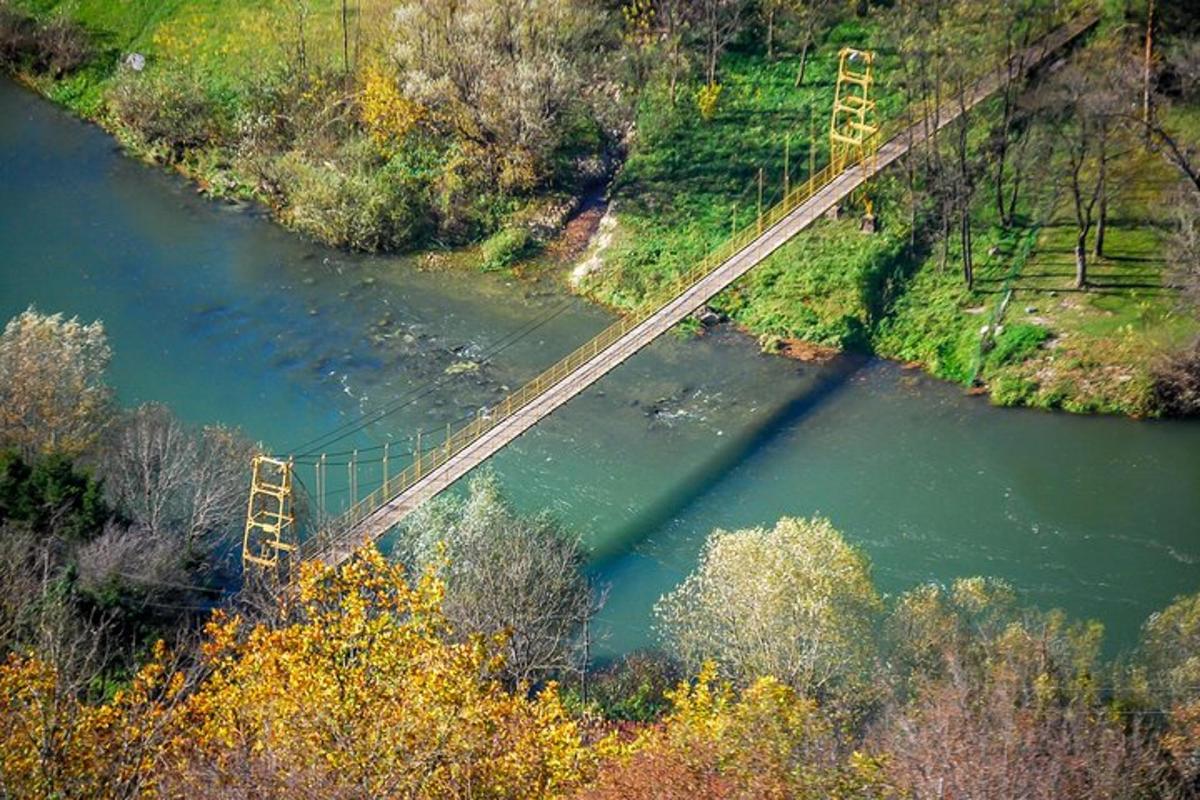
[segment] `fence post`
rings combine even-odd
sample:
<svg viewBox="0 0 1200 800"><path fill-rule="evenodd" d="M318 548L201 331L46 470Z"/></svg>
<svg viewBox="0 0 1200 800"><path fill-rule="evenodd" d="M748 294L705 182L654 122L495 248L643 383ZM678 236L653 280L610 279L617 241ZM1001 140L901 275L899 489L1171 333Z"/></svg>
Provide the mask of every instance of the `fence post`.
<svg viewBox="0 0 1200 800"><path fill-rule="evenodd" d="M761 235L763 223L763 198L764 176L763 168L761 166L758 171L758 190L757 213L757 230Z"/></svg>
<svg viewBox="0 0 1200 800"><path fill-rule="evenodd" d="M784 190L783 189L784 202L786 203L790 190L790 174L789 170L790 162L790 133L785 135L784 162L783 182Z"/></svg>
<svg viewBox="0 0 1200 800"><path fill-rule="evenodd" d="M421 438L422 434L421 430L418 430L416 436L416 447L414 455L414 459L415 473L414 480L419 479L421 474L422 456Z"/></svg>
<svg viewBox="0 0 1200 800"><path fill-rule="evenodd" d="M326 454L322 453L318 463L318 490L320 514L323 524L327 516L326 495Z"/></svg>

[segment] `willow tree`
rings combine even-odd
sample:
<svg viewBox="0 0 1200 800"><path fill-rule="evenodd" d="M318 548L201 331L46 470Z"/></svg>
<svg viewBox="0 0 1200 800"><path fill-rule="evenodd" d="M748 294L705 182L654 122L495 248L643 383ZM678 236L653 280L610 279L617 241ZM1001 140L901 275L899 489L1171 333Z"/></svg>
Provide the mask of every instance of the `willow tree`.
<svg viewBox="0 0 1200 800"><path fill-rule="evenodd" d="M47 451L74 456L94 446L109 417L112 393L104 381L104 372L111 357L103 326L98 320L86 325L76 318L66 319L62 314L44 315L31 307L7 323L0 340L0 445L17 448L28 458Z"/></svg>
<svg viewBox="0 0 1200 800"><path fill-rule="evenodd" d="M881 608L865 555L847 543L827 519L782 518L773 529L756 528L731 532L718 530L710 534L695 571L655 606L664 641L689 668L698 669L706 661L714 661L725 675L744 684L762 676L773 676L808 695L834 695L861 685L873 666L873 627Z"/></svg>

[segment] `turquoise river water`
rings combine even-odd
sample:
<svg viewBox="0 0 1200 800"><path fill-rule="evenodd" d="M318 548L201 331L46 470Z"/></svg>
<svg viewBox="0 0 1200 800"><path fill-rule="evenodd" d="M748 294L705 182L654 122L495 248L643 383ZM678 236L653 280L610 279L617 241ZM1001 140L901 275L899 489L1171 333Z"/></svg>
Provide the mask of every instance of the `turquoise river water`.
<svg viewBox="0 0 1200 800"><path fill-rule="evenodd" d="M1032 602L1105 622L1110 649L1131 645L1144 618L1179 594L1200 589L1200 423L1146 422L997 409L952 387L882 361L845 359L818 366L762 356L746 338L720 330L698 339L664 337L497 456L492 467L515 504L526 510L549 509L584 537L594 553L593 571L612 588L599 625L602 651L613 654L653 643L651 606L691 569L709 530L771 524L782 515L824 514L870 555L881 590L895 593L920 582L981 574L1009 579ZM303 452L305 442L362 414L410 400L384 420L330 446L335 452L360 447L366 462L384 441L409 450L415 430L436 431L498 397L606 325L607 315L548 288L474 274L423 272L407 259L353 256L305 243L250 210L200 199L184 181L121 156L111 138L8 82L0 81L0 314L6 319L29 305L105 322L115 354L109 376L124 404L164 401L190 422L235 424L276 452ZM334 479L331 505L346 502L345 479ZM453 373L492 354L481 367Z"/></svg>

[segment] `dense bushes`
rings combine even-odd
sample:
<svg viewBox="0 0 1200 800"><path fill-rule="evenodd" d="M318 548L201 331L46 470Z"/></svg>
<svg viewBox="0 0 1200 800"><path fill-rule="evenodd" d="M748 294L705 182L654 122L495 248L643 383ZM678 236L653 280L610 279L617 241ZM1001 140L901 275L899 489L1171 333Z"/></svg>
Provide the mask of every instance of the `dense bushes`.
<svg viewBox="0 0 1200 800"><path fill-rule="evenodd" d="M217 114L217 107L200 81L188 73L164 69L150 69L144 72L123 68L108 95L108 104L115 118L128 130L132 131L147 145L159 152L168 163L178 163L188 150L209 144L219 136L222 123Z"/></svg>
<svg viewBox="0 0 1200 800"><path fill-rule="evenodd" d="M868 800L990 796L1066 800L1101 798L1193 799L1200 728L1194 663L1200 603L1185 597L1147 623L1143 659L1128 687L1115 686L1099 660L1099 626L1069 623L1061 613L1030 610L1002 582L976 579L919 587L896 598L886 622L874 713L854 720L771 676L747 674L735 684L718 678L713 664L668 688L660 659L631 658L607 690L634 701L605 721L594 709L623 707L606 701L572 714L553 682L535 691L489 679L503 663L504 635L459 637L443 612L445 585L430 571L414 575L368 548L338 568L305 565L296 595L258 624L224 612L213 615L194 654L156 646L119 692L89 701L50 663L22 655L0 664L0 788L7 796L168 797L224 798L231 796L593 798ZM1131 689L1174 685L1169 709L1143 703Z"/></svg>
<svg viewBox="0 0 1200 800"><path fill-rule="evenodd" d="M1197 339L1188 347L1162 357L1155 371L1155 390L1160 406L1168 413L1181 416L1200 414L1200 339Z"/></svg>
<svg viewBox="0 0 1200 800"><path fill-rule="evenodd" d="M196 430L182 424L164 408L150 405L126 412L114 406L103 374L110 354L101 323L86 324L28 310L9 323L0 337L0 377L4 414L0 414L0 587L0 651L39 654L73 690L100 691L106 680L132 666L137 654L155 637L177 632L219 592L206 589L222 569L214 554L227 552L229 536L244 515L246 468L254 447L234 431L217 426Z"/></svg>
<svg viewBox="0 0 1200 800"><path fill-rule="evenodd" d="M317 162L299 151L292 151L272 160L264 171L273 186L284 199L284 214L287 221L299 230L331 245L366 251L391 250L407 246L428 228L428 189L419 178L409 177L366 151L373 147L367 140L350 143L339 151L337 159Z"/></svg>
<svg viewBox="0 0 1200 800"><path fill-rule="evenodd" d="M579 158L598 156L611 140L612 121L622 118L614 86L596 87L602 71L597 52L616 47L606 10L576 2L532 2L508 10L487 1L448 5L413 0L387 10L360 4L346 20L328 3L245 4L228 2L166 9L63 7L61 16L48 16L58 3L18 3L46 17L42 23L0 4L0 60L16 70L45 76L34 83L111 126L140 154L179 167L216 194L259 198L268 202L281 220L330 245L368 251L406 249L429 242L460 244L476 241L501 228L508 217L545 190L579 192L588 178L576 166ZM81 28L65 20L79 18L94 23L96 41L119 41L140 55L106 50L89 59ZM90 67L86 80L73 83L53 80L83 63ZM522 249L509 247L493 261L499 266Z"/></svg>
<svg viewBox="0 0 1200 800"><path fill-rule="evenodd" d="M93 49L87 36L82 28L63 17L56 17L40 22L0 3L0 65L25 68L39 74L47 74L54 78L60 78L84 65L93 56Z"/></svg>

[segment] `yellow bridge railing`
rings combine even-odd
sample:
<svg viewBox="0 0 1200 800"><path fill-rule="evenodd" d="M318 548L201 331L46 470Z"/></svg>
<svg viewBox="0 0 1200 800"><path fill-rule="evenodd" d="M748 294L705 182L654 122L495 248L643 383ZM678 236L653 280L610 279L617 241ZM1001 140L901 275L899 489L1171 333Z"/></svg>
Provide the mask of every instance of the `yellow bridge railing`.
<svg viewBox="0 0 1200 800"><path fill-rule="evenodd" d="M360 523L391 499L405 492L496 427L512 417L638 326L653 316L664 306L739 252L826 186L854 163L828 164L796 186L778 203L749 224L743 227L697 263L674 279L668 292L655 293L663 302L644 302L638 310L620 318L597 335L449 435L441 446L423 453L418 450L411 465L385 480L382 485L356 502L345 512L329 521L318 534L300 545L301 560L320 557L324 551L335 548L349 538Z"/></svg>

